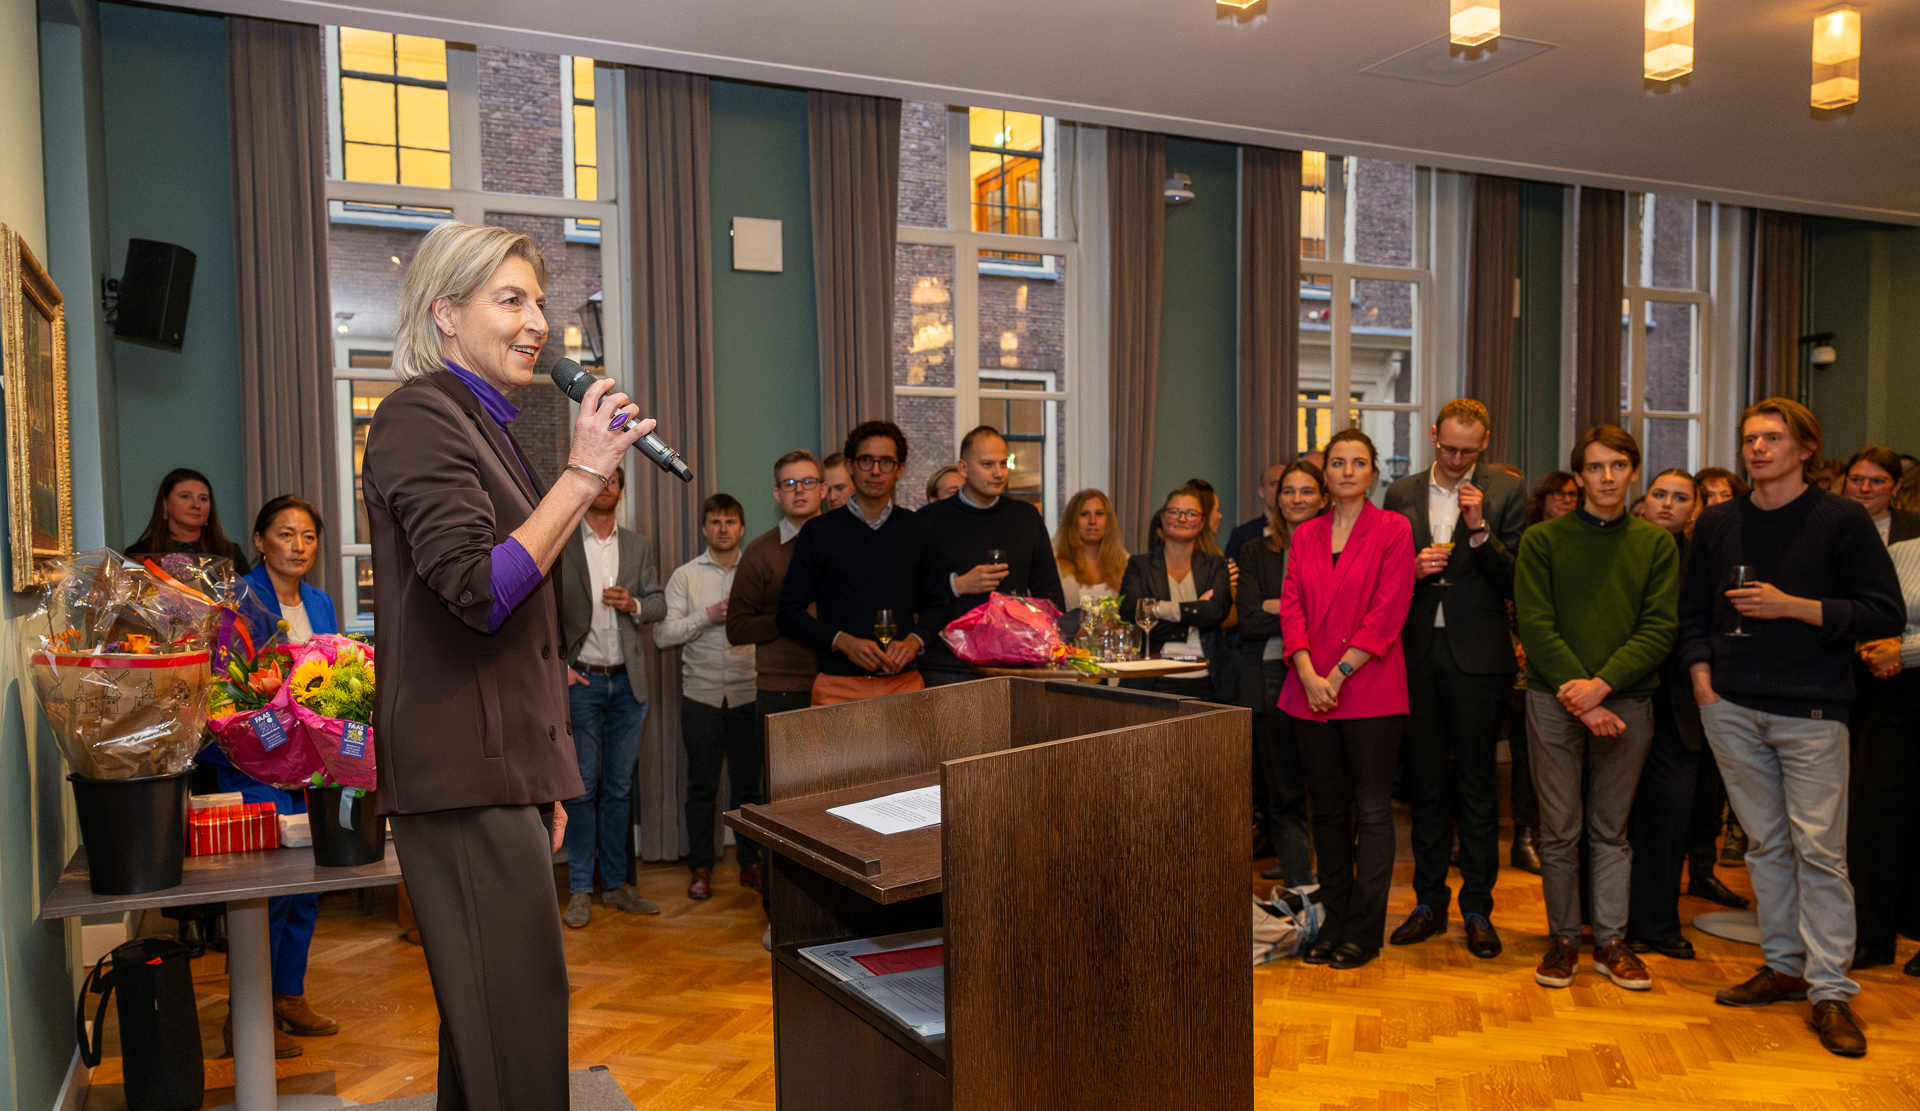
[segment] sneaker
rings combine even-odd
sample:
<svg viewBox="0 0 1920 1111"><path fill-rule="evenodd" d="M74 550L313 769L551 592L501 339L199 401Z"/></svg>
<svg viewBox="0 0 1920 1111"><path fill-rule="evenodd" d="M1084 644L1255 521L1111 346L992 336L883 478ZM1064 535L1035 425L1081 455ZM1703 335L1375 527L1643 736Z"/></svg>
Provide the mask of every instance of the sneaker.
<svg viewBox="0 0 1920 1111"><path fill-rule="evenodd" d="M1624 943L1616 942L1596 950L1594 957L1595 969L1605 975L1617 986L1626 990L1641 991L1650 990L1652 983L1651 974L1639 957Z"/></svg>
<svg viewBox="0 0 1920 1111"><path fill-rule="evenodd" d="M566 908L562 916L563 925L576 929L586 927L591 917L591 892L576 892L571 894Z"/></svg>
<svg viewBox="0 0 1920 1111"><path fill-rule="evenodd" d="M1565 988L1571 985L1577 972L1579 961L1577 947L1560 938L1556 937L1546 955L1536 969L1535 976L1536 982L1544 986L1556 988Z"/></svg>
<svg viewBox="0 0 1920 1111"><path fill-rule="evenodd" d="M632 913L645 914L661 914L661 908L655 903L643 897L630 885L623 884L617 889L603 893L604 904Z"/></svg>

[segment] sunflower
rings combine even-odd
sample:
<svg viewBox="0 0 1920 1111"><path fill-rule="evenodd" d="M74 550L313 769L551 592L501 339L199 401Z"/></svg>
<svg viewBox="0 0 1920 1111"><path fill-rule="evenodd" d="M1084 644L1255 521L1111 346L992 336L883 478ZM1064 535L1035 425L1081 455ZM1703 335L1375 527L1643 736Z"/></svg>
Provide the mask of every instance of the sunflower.
<svg viewBox="0 0 1920 1111"><path fill-rule="evenodd" d="M294 698L302 701L325 685L331 675L331 666L324 660L315 655L297 666L288 681Z"/></svg>

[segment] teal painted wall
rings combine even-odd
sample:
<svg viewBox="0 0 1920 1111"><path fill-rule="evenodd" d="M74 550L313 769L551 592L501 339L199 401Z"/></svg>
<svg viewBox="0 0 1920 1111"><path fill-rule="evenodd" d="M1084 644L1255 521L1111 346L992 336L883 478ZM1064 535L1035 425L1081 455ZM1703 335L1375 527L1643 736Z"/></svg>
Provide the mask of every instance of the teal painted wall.
<svg viewBox="0 0 1920 1111"><path fill-rule="evenodd" d="M1527 475L1536 477L1564 466L1560 449L1562 304L1563 208L1564 186L1523 181L1520 188L1521 217L1519 242L1520 316L1516 323L1514 380L1508 458Z"/></svg>
<svg viewBox="0 0 1920 1111"><path fill-rule="evenodd" d="M102 4L100 14L108 222L112 274L122 273L128 238L136 237L180 244L198 256L184 350L179 355L115 340L122 542L132 542L144 528L160 478L173 467L190 466L208 475L227 530L244 544L246 531L226 104L224 19L173 10Z"/></svg>
<svg viewBox="0 0 1920 1111"><path fill-rule="evenodd" d="M1920 453L1920 230L1840 220L1816 219L1807 221L1807 333L1834 332L1838 359L1833 365L1809 371L1808 399L1822 423L1828 457L1844 458L1866 442L1880 443L1904 453Z"/></svg>
<svg viewBox="0 0 1920 1111"><path fill-rule="evenodd" d="M1231 513L1237 502L1238 360L1238 179L1236 147L1227 144L1170 138L1166 142L1166 172L1190 175L1196 200L1185 206L1167 209L1158 392L1155 414L1152 503L1157 507L1165 494L1194 476L1213 483L1229 516L1222 521L1222 532L1232 527ZM1146 530L1129 524L1129 534Z"/></svg>
<svg viewBox="0 0 1920 1111"><path fill-rule="evenodd" d="M772 496L772 461L793 448L820 449L818 344L811 244L807 93L803 90L714 80L711 84L712 116L711 175L717 471L718 488L737 496L747 508L750 537L778 523ZM735 215L782 220L783 272L777 273L733 270L730 225Z"/></svg>

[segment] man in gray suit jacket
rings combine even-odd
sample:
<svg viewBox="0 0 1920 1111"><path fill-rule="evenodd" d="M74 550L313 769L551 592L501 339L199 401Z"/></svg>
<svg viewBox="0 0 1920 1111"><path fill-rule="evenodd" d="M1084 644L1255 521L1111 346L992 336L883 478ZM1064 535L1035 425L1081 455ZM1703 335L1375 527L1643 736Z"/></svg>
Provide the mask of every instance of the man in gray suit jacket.
<svg viewBox="0 0 1920 1111"><path fill-rule="evenodd" d="M1488 410L1476 400L1460 399L1444 405L1431 432L1436 457L1432 467L1395 482L1386 493L1385 508L1409 517L1418 551L1415 593L1402 634L1411 712L1404 741L1405 785L1412 802L1415 891L1419 905L1391 937L1393 945L1413 944L1445 931L1451 893L1447 881L1456 820L1462 885L1459 900L1470 952L1483 959L1498 956L1502 946L1490 918L1498 869L1497 734L1517 668L1506 605L1512 595L1515 557L1527 519L1528 495L1523 482L1480 461L1489 440Z"/></svg>
<svg viewBox="0 0 1920 1111"><path fill-rule="evenodd" d="M566 802L568 825L565 838L571 896L561 919L568 927L582 928L590 921L594 865L598 860L605 903L630 912L656 914L661 909L628 885L628 830L632 822L633 783L648 694L641 647L641 627L664 619L666 606L653 555L645 538L634 530L616 526L615 511L624 492L623 467L590 506L581 527L566 541L562 563L560 620L564 654L568 664L567 695L584 794Z"/></svg>

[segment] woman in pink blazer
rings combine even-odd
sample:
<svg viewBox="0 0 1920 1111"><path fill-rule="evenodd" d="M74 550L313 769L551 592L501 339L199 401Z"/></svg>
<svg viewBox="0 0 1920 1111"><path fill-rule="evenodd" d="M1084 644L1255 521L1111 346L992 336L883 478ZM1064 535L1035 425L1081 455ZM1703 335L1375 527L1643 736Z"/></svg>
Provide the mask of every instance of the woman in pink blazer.
<svg viewBox="0 0 1920 1111"><path fill-rule="evenodd" d="M1325 921L1303 960L1343 969L1360 967L1375 958L1382 944L1395 848L1390 792L1409 699L1399 640L1413 592L1415 556L1411 527L1403 515L1379 510L1367 497L1378 476L1377 453L1371 440L1356 428L1336 433L1327 445L1325 473L1333 500L1333 511L1303 524L1294 533L1279 606L1284 649L1291 668L1281 693L1280 708L1295 719L1296 738L1311 801Z"/></svg>

